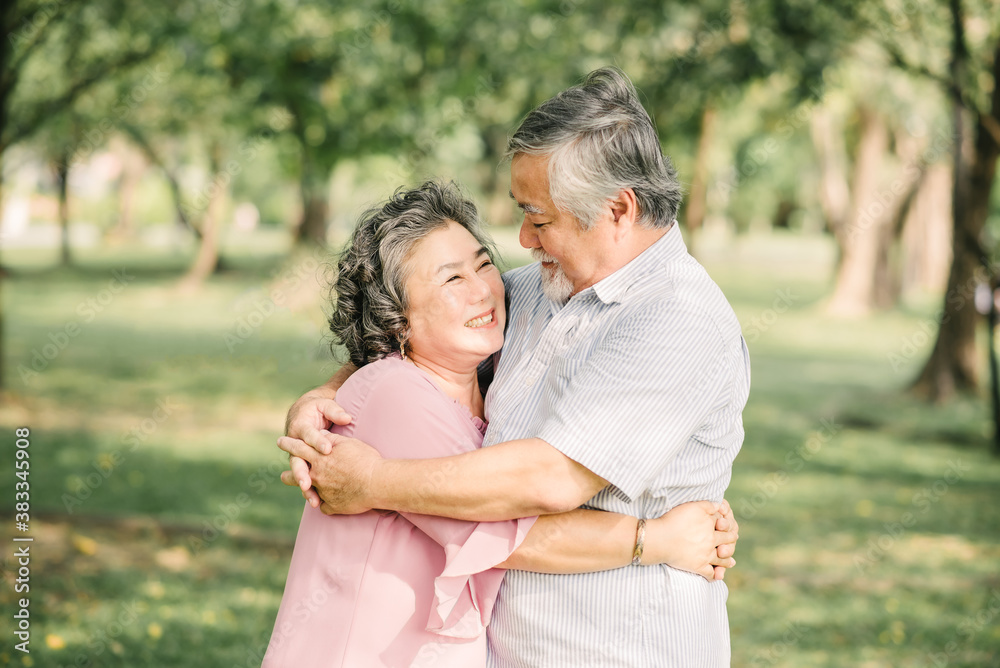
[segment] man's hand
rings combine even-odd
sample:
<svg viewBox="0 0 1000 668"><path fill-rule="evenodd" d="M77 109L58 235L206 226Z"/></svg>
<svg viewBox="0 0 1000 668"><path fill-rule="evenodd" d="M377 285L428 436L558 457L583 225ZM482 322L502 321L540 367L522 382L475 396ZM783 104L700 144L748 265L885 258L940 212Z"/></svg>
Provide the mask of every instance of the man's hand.
<svg viewBox="0 0 1000 668"><path fill-rule="evenodd" d="M293 458L306 460L314 490L310 490L322 499L321 511L325 514L358 514L373 509L368 493L370 489L373 471L382 458L374 448L358 440L330 434L333 450L329 455L320 454L311 446L299 439L284 437L278 439L278 446ZM296 484L291 471L282 472L282 481L292 485Z"/></svg>
<svg viewBox="0 0 1000 668"><path fill-rule="evenodd" d="M285 432L287 437L298 440L299 444L310 447L321 453L330 453L333 443L333 434L328 430L333 424L348 425L352 418L330 397L324 386L305 394L293 404L288 413L286 420ZM306 500L314 507L318 507L322 501L313 487L309 465L305 459L293 455L289 457L290 471L282 474L282 481L291 486L298 486Z"/></svg>
<svg viewBox="0 0 1000 668"><path fill-rule="evenodd" d="M647 522L650 528L647 534L643 563L664 563L678 569L698 574L709 580L724 578L725 569L735 566L735 561L732 557L738 537L738 527L728 502L716 503L705 501L697 501L679 505L661 517Z"/></svg>

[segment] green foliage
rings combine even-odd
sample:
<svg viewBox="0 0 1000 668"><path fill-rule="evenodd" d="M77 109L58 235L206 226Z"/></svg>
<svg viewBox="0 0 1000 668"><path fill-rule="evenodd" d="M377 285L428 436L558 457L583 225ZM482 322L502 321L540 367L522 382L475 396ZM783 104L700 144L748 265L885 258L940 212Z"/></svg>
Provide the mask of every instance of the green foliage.
<svg viewBox="0 0 1000 668"><path fill-rule="evenodd" d="M107 249L78 255L78 270L41 271L49 258L21 253L1 258L16 271L8 286L11 346L6 356L14 391L0 408L2 430L32 427L32 492L38 576L32 595L34 665L72 665L80 655L103 667L257 665L277 608L303 501L276 480L285 458L274 446L288 402L332 373L319 303L276 309L231 348L226 337L267 310L260 305L273 288L296 294L307 284L290 280L321 269L249 248L231 258L234 269L215 277L197 298L179 296L168 288L183 259L161 254L140 257L124 289L91 314L113 274L136 251ZM964 400L947 408L931 408L898 394L897 387L914 372L929 342L921 327L934 304L851 323L828 320L815 311L826 287L816 266L830 266L830 247L790 235L748 236L735 251L704 245L705 264L730 297L748 338L753 364L753 387L744 418L747 435L728 494L742 526L736 568L727 576L734 665L810 666L921 666L956 642L949 666L983 666L1000 648L995 620L980 625L1000 587L995 568L1000 515L993 500L1000 466L988 453L988 414L979 401ZM71 321L81 330L39 374L22 383L16 369ZM497 234L510 260L524 261L508 229ZM12 479L3 479L0 488L5 505L12 497ZM900 534L896 527L909 511L916 520ZM21 661L10 649L2 650L0 663ZM2 439L0 457L11 458L11 439ZM953 461L962 462L958 479L946 477ZM0 602L6 609L13 593L5 587Z"/></svg>

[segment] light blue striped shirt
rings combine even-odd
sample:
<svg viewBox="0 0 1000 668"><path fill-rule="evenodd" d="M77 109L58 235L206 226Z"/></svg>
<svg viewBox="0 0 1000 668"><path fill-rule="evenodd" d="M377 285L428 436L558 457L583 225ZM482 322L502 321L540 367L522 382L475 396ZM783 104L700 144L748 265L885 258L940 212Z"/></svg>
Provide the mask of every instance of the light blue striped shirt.
<svg viewBox="0 0 1000 668"><path fill-rule="evenodd" d="M511 315L500 362L485 402L489 424L484 446L529 437L539 437L611 483L584 506L655 519L678 504L700 499L721 500L730 480L732 463L744 439L741 414L749 393L749 358L738 320L718 286L687 252L676 221L664 236L627 265L559 306L543 297L538 263L507 272L504 280L511 302ZM597 573L558 575L508 570L488 628L489 666L555 668L655 666L685 668L729 666L730 654L726 584L663 566L631 566Z"/></svg>

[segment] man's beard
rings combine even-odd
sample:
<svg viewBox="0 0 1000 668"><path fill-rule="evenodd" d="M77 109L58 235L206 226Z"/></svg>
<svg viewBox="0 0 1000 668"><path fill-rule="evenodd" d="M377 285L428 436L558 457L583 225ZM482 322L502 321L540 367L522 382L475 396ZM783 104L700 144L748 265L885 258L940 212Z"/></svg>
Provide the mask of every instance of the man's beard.
<svg viewBox="0 0 1000 668"><path fill-rule="evenodd" d="M562 304L567 302L573 292L573 284L563 271L560 264L551 256L540 248L533 248L530 253L533 259L540 262L554 263L554 267L550 269L544 266L540 267L543 294L551 301Z"/></svg>

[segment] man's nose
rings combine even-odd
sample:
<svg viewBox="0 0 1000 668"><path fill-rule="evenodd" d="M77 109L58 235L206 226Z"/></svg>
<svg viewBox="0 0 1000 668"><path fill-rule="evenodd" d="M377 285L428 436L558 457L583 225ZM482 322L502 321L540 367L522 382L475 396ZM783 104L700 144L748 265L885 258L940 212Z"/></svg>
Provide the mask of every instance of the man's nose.
<svg viewBox="0 0 1000 668"><path fill-rule="evenodd" d="M540 247L537 234L534 226L525 219L522 223L519 233L519 243L526 249L536 248Z"/></svg>

